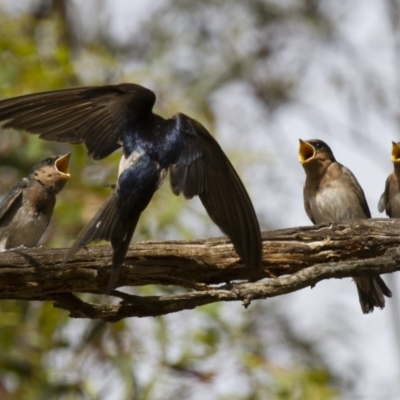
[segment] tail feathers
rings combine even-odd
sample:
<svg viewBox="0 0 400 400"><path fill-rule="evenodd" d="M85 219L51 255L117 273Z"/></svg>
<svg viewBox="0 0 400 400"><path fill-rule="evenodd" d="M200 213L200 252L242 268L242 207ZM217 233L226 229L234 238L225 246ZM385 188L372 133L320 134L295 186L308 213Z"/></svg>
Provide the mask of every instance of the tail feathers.
<svg viewBox="0 0 400 400"><path fill-rule="evenodd" d="M112 289L116 286L125 257L126 254L138 221L141 213L139 213L129 220L130 221L124 223L123 229L119 230L115 233L111 239L111 243L113 248L112 268L109 280L107 285L106 294L109 294Z"/></svg>
<svg viewBox="0 0 400 400"><path fill-rule="evenodd" d="M110 241L113 249L112 268L106 291L107 295L114 288L117 282L124 259L141 213L141 210L131 210L130 215L125 215L121 210L118 204L118 197L115 191L108 198L89 223L83 229L79 234L75 242L68 252L62 264L65 265L79 250L90 242L103 240Z"/></svg>
<svg viewBox="0 0 400 400"><path fill-rule="evenodd" d="M115 191L109 197L89 223L85 226L79 234L75 242L69 250L61 265L65 265L80 249L89 243L104 240L110 241L113 249L112 266L110 278L107 285L106 294L108 294L116 285L123 262L141 213L141 209L134 209L127 213L122 212L117 200L119 199Z"/></svg>
<svg viewBox="0 0 400 400"><path fill-rule="evenodd" d="M113 192L91 220L82 230L79 234L76 240L66 255L62 264L63 267L82 247L93 241L105 240L110 241L114 231L118 230L119 226L119 219L117 203L117 196L115 192Z"/></svg>
<svg viewBox="0 0 400 400"><path fill-rule="evenodd" d="M356 284L360 303L363 313L366 314L370 313L374 311L374 307L378 307L382 309L385 307L385 296L391 298L392 294L390 290L386 285L382 278L378 275L374 276L353 277Z"/></svg>

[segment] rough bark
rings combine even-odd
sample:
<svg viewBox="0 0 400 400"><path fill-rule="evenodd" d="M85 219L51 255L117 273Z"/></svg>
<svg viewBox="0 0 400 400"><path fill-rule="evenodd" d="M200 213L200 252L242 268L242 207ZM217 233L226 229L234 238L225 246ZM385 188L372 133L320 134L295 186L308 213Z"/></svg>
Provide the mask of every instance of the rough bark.
<svg viewBox="0 0 400 400"><path fill-rule="evenodd" d="M151 284L176 286L171 295L141 297L114 290L112 295L122 300L117 304L98 304L85 302L71 292L103 294L110 273L111 246L94 246L80 252L63 267L59 267L67 249L51 249L43 248L11 250L0 254L0 299L46 300L53 301L55 306L69 311L72 318L97 318L112 322L131 316L140 317L162 315L220 301L242 301L246 307L254 300L277 296L312 286L323 279L340 278L363 274L386 273L400 270L400 220L379 220L375 219L339 224L326 224L317 226L292 228L263 233L263 259L264 273L257 282L246 282L249 273L241 263L229 242L223 238L207 240L132 243L117 286L139 286ZM111 302L111 298L106 298L106 302Z"/></svg>

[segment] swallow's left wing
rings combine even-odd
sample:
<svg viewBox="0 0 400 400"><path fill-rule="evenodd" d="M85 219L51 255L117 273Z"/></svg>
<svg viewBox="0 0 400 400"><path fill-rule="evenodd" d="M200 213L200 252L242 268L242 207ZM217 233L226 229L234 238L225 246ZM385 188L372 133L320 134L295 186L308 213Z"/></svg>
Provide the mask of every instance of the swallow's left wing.
<svg viewBox="0 0 400 400"><path fill-rule="evenodd" d="M32 133L38 133L42 139L76 144L85 143L89 153L93 158L98 159L104 158L121 146L122 139L127 130L127 124L150 114L156 98L152 91L136 84L125 83L117 85L112 85L63 89L25 95L0 101L0 121L9 120L3 127L9 127L26 130Z"/></svg>

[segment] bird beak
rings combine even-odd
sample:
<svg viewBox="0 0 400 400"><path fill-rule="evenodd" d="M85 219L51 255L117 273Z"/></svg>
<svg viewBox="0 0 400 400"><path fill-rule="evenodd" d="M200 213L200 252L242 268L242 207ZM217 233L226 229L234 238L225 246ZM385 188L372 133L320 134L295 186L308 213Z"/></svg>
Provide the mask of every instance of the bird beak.
<svg viewBox="0 0 400 400"><path fill-rule="evenodd" d="M70 176L69 171L69 162L71 153L69 153L67 154L62 156L56 160L55 165L56 168L58 172L60 172L61 175L65 176L65 179L69 179Z"/></svg>
<svg viewBox="0 0 400 400"><path fill-rule="evenodd" d="M299 162L303 164L313 159L315 155L315 148L310 144L300 139L299 140L300 144L299 149L298 156L299 154Z"/></svg>
<svg viewBox="0 0 400 400"><path fill-rule="evenodd" d="M392 150L391 159L393 163L400 163L400 143L392 142Z"/></svg>

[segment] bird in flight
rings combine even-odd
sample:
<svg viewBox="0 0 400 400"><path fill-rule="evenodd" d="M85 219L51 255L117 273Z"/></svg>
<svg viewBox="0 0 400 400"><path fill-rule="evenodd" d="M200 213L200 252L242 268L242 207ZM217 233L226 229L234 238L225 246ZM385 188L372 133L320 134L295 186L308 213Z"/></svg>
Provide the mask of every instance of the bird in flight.
<svg viewBox="0 0 400 400"><path fill-rule="evenodd" d="M88 150L88 154L95 159L102 159L122 146L122 152L118 180L113 192L80 234L66 256L65 263L81 248L91 242L103 240L110 241L113 249L112 272L107 288L107 294L115 286L130 242L140 216L169 171L172 190L175 195L182 194L188 199L198 196L212 220L231 240L236 251L249 271L252 280L259 278L262 270L262 249L260 229L253 206L245 188L234 168L217 142L202 124L180 112L167 120L152 111L156 98L152 91L136 84L124 83L123 84L92 87L81 87L30 94L0 101L0 121L7 120L3 127L20 129L39 134L42 139L76 144L84 143Z"/></svg>

